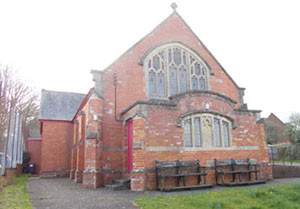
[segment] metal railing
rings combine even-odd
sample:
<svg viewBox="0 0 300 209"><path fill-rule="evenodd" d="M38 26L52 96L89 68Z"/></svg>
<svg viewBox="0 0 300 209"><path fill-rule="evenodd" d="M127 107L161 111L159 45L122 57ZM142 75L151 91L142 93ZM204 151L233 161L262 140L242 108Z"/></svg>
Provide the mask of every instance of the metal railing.
<svg viewBox="0 0 300 209"><path fill-rule="evenodd" d="M273 165L285 165L296 166L300 166L300 147L299 145L283 144L279 144L277 145L269 145L269 151L270 163Z"/></svg>

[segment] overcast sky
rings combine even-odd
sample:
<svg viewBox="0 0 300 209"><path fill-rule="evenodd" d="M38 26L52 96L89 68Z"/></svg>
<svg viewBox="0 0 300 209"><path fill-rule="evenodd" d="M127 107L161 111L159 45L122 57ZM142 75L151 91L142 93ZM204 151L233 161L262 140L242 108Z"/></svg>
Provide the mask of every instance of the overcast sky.
<svg viewBox="0 0 300 209"><path fill-rule="evenodd" d="M16 68L24 79L39 90L44 89L51 90L86 93L93 85L90 69L96 69L101 70L105 68L121 55L125 51L147 34L173 12L170 5L173 1L166 0L136 1L131 0L123 1L110 0L104 1L80 0L51 0L47 1L41 0L0 0L0 64ZM261 109L264 117L272 112L286 123L291 112L300 112L299 76L300 72L300 0L200 0L196 1L186 0L177 0L177 11L228 72L239 86L246 88L245 101L250 109Z"/></svg>

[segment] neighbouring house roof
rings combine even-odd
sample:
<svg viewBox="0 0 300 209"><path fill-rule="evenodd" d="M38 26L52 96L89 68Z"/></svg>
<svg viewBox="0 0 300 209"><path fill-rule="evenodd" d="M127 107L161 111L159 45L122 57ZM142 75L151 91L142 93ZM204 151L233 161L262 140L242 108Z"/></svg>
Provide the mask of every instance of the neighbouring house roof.
<svg viewBox="0 0 300 209"><path fill-rule="evenodd" d="M60 92L44 90L42 90L41 95L40 112L39 116L39 120L49 120L68 121L72 121L72 120L78 109L83 100L86 95L78 93Z"/></svg>

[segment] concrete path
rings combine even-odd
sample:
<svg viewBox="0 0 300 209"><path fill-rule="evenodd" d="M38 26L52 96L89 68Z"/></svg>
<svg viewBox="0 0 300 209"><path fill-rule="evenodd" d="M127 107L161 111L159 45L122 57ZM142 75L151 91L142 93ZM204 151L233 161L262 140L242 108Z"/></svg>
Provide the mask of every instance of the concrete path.
<svg viewBox="0 0 300 209"><path fill-rule="evenodd" d="M28 191L31 197L31 201L36 209L74 209L95 209L99 208L104 209L138 209L133 205L133 200L135 197L148 196L150 197L189 194L228 189L223 187L215 187L211 189L174 192L164 193L166 192L152 191L147 192L117 191L110 191L103 188L93 189L85 189L81 187L81 184L75 184L72 180L65 178L50 179L30 178L28 185ZM243 188L289 184L300 184L300 178L290 178L288 179L276 179L263 185L244 186L240 187L233 187L238 189Z"/></svg>

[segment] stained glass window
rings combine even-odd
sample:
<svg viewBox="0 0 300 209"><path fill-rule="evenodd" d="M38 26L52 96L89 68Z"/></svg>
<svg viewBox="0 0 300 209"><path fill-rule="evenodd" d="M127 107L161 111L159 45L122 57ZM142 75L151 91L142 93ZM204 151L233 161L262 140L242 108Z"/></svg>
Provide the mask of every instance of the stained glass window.
<svg viewBox="0 0 300 209"><path fill-rule="evenodd" d="M195 65L195 71L196 75L200 75L200 64L199 63L195 63L194 67Z"/></svg>
<svg viewBox="0 0 300 209"><path fill-rule="evenodd" d="M179 49L175 48L174 51L174 61L176 65L177 63L177 65L181 64L181 53Z"/></svg>
<svg viewBox="0 0 300 209"><path fill-rule="evenodd" d="M158 74L158 93L160 96L164 96L165 94L165 77L163 73L159 73L161 74Z"/></svg>
<svg viewBox="0 0 300 209"><path fill-rule="evenodd" d="M199 57L198 57L192 52L188 49L177 45L175 46L170 46L162 47L151 53L147 59L148 76L149 96L152 97L166 97L171 96L178 93L178 92L183 93L192 90L205 90L209 87L208 76L207 69Z"/></svg>
<svg viewBox="0 0 300 209"><path fill-rule="evenodd" d="M221 145L220 130L220 120L215 118L214 119L214 133L215 145L216 147L220 147Z"/></svg>
<svg viewBox="0 0 300 209"><path fill-rule="evenodd" d="M172 52L170 48L168 52L168 58L170 64L172 61Z"/></svg>
<svg viewBox="0 0 300 209"><path fill-rule="evenodd" d="M189 119L187 120L185 120L184 125L184 137L185 145L186 147L190 147L192 146L191 133L191 120Z"/></svg>
<svg viewBox="0 0 300 209"><path fill-rule="evenodd" d="M169 85L170 95L173 95L178 93L178 88L177 84L178 86L177 77L177 69L175 67L171 66L169 69Z"/></svg>
<svg viewBox="0 0 300 209"><path fill-rule="evenodd" d="M156 92L156 76L154 72L150 72L149 75L149 93L151 94L155 94Z"/></svg>
<svg viewBox="0 0 300 209"><path fill-rule="evenodd" d="M200 85L199 89L201 90L205 90L205 80L202 78L200 78L199 85Z"/></svg>
<svg viewBox="0 0 300 209"><path fill-rule="evenodd" d="M201 140L200 125L200 117L196 117L195 119L194 117L194 137L195 145L196 147L200 147L201 145Z"/></svg>
<svg viewBox="0 0 300 209"><path fill-rule="evenodd" d="M193 77L192 80L192 90L197 90L198 88L198 83L197 78Z"/></svg>
<svg viewBox="0 0 300 209"><path fill-rule="evenodd" d="M224 121L222 122L223 128L223 137L224 145L225 147L229 147L230 145L229 130L228 123Z"/></svg>
<svg viewBox="0 0 300 209"><path fill-rule="evenodd" d="M158 56L154 56L153 59L153 67L156 71L157 70L160 68L160 58Z"/></svg>
<svg viewBox="0 0 300 209"><path fill-rule="evenodd" d="M186 92L187 90L187 74L186 70L182 67L179 69L180 79L180 92Z"/></svg>
<svg viewBox="0 0 300 209"><path fill-rule="evenodd" d="M206 114L196 114L191 116L183 122L184 127L184 141L186 147L204 147L202 148L211 147L230 147L230 124L225 118L211 114L204 113Z"/></svg>

